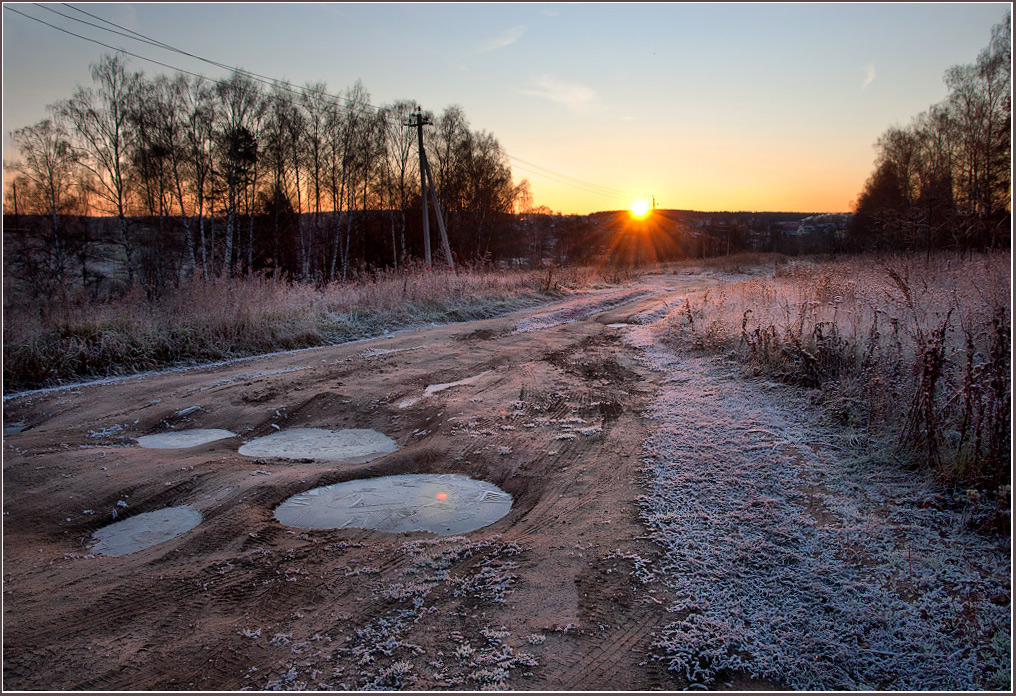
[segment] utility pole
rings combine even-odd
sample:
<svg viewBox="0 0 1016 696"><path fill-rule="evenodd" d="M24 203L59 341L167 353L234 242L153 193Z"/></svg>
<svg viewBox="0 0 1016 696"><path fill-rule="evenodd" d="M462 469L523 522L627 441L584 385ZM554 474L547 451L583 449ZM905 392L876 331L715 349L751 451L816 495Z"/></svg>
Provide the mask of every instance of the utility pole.
<svg viewBox="0 0 1016 696"><path fill-rule="evenodd" d="M443 250L449 268L454 270L454 264L444 223L424 147L422 134L424 125L431 125L432 121L422 113L418 105L410 120L403 125L418 128L418 144L420 164L421 184L421 201L425 257L425 264L428 269L432 268L432 260L427 199L428 188L435 209Z"/></svg>
<svg viewBox="0 0 1016 696"><path fill-rule="evenodd" d="M13 205L14 209L14 226L15 230L20 231L18 208L17 197L17 191L16 182L13 182L12 185Z"/></svg>
<svg viewBox="0 0 1016 696"><path fill-rule="evenodd" d="M432 262L427 201L426 196L427 191L426 172L426 158L423 141L423 126L432 124L431 120L423 114L418 105L416 110L404 125L417 128L418 132L418 148L420 164L422 220L424 240L425 265L428 269L432 267Z"/></svg>
<svg viewBox="0 0 1016 696"><path fill-rule="evenodd" d="M454 270L454 264L443 218L433 181L433 176L427 164L427 175L431 196L435 211L442 243L442 247L449 269Z"/></svg>

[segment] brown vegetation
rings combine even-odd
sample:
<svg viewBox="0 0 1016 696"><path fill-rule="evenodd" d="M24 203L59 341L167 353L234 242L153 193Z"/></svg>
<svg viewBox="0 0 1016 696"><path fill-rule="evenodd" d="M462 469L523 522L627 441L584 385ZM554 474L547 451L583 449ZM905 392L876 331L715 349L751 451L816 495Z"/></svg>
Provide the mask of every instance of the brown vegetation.
<svg viewBox="0 0 1016 696"><path fill-rule="evenodd" d="M773 264L771 273L700 293L670 313L670 340L687 347L728 354L745 364L752 374L809 388L836 421L849 430L854 443L935 472L947 483L994 491L1010 482L1011 366L1011 256L1007 253L978 255L968 258L943 253L927 259L915 256L861 256L824 261L802 260Z"/></svg>
<svg viewBox="0 0 1016 696"><path fill-rule="evenodd" d="M195 279L152 299L138 287L127 295L96 302L87 292L65 293L53 299L39 298L27 309L26 298L5 296L4 341L4 391L9 392L91 377L120 375L190 362L204 362L343 342L420 324L486 318L505 311L525 307L561 294L566 287L590 283L596 276L587 270L503 271L473 269L458 272L380 272L353 282L316 287L267 277Z"/></svg>

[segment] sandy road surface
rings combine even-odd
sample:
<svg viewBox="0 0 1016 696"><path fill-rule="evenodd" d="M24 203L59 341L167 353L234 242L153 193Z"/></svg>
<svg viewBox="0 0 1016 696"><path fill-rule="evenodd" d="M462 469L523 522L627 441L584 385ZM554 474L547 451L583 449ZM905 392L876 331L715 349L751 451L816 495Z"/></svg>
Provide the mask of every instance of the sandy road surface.
<svg viewBox="0 0 1016 696"><path fill-rule="evenodd" d="M604 291L576 300L495 319L403 333L389 338L105 384L21 396L4 403L5 422L27 426L4 440L4 684L9 689L113 689L378 688L649 689L681 687L649 654L653 632L666 622L666 589L639 581L638 566L655 552L639 519L641 446L647 435L643 415L659 377L639 364L613 324L657 306L672 293L714 282L708 278L672 277L662 286ZM381 474L460 473L493 482L515 498L510 514L486 528L452 538L423 533L389 534L355 529L305 532L284 527L272 517L275 508L292 495L322 485ZM401 449L364 465L247 458L236 449L251 438L295 428L372 428L394 439ZM186 504L203 514L202 524L176 539L125 557L90 555L90 534L120 517ZM239 436L183 450L140 449L131 438L185 428L226 428Z"/></svg>
<svg viewBox="0 0 1016 696"><path fill-rule="evenodd" d="M1007 537L975 535L976 503L943 500L915 476L853 457L837 434L824 430L805 394L779 385L745 381L724 361L674 353L660 343L669 326L660 320L686 296L724 281L721 277L657 275L630 288L605 290L497 319L407 332L391 337L107 384L25 395L4 402L4 421L26 428L4 439L4 687L8 689L364 689L667 690L687 687L928 690L1004 689L1011 669L1011 546ZM281 502L315 487L381 475L457 473L491 482L514 497L510 513L487 527L453 537L358 530L303 531L283 526L272 515ZM360 464L240 456L237 448L255 438L298 428L371 429L393 438L399 450ZM177 538L130 555L110 557L90 553L90 535L114 520L182 504L202 513L202 523ZM227 429L238 436L183 450L141 449L132 438L192 428Z"/></svg>

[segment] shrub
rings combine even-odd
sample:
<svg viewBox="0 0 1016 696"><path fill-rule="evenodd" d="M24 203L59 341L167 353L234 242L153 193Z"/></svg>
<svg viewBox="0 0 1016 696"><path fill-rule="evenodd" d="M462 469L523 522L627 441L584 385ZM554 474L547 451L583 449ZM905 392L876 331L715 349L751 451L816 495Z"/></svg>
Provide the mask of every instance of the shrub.
<svg viewBox="0 0 1016 696"><path fill-rule="evenodd" d="M667 332L670 341L685 348L728 354L743 363L750 373L812 389L831 417L876 447L890 448L896 457L936 473L945 483L992 490L1009 483L1011 404L1011 269L1009 253L993 253L965 258L956 255L879 257L861 256L816 262L807 259L776 265L768 277L754 277L689 296L683 306L669 314Z"/></svg>

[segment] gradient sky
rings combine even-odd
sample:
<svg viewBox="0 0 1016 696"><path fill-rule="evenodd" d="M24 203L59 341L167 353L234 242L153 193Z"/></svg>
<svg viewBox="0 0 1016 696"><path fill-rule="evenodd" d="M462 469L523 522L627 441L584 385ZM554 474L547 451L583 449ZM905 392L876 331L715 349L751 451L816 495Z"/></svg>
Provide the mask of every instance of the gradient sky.
<svg viewBox="0 0 1016 696"><path fill-rule="evenodd" d="M655 197L658 207L681 209L819 212L848 212L873 168L875 140L890 126L903 124L947 95L942 77L949 66L973 63L1012 3L788 4L696 4L634 3L570 4L461 3L295 4L230 3L102 4L72 3L76 7L195 55L298 84L321 81L336 95L362 79L375 105L408 98L437 113L453 103L462 107L472 129L492 132L510 157L515 179L529 178L535 202L567 214L626 208L634 199ZM9 157L10 131L45 118L47 105L70 96L76 85L90 85L88 66L109 50L3 10L3 120L5 161ZM205 63L89 27L27 2L3 5L118 48L217 79L229 74ZM152 75L169 70L133 57L129 66ZM46 7L89 21L95 21L55 3Z"/></svg>

